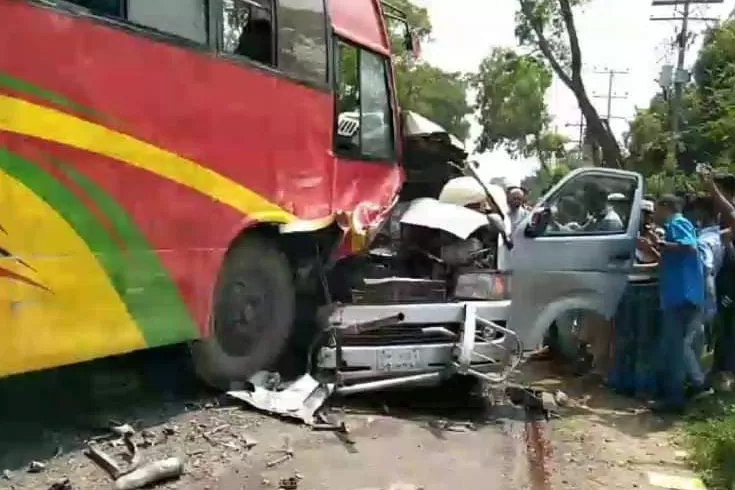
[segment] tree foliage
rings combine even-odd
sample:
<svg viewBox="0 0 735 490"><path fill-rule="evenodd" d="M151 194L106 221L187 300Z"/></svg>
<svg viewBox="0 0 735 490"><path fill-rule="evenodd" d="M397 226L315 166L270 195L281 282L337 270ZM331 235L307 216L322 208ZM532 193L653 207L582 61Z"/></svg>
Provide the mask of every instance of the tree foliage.
<svg viewBox="0 0 735 490"><path fill-rule="evenodd" d="M525 178L520 184L529 191L529 196L531 200L535 200L541 197L554 185L570 172L570 167L562 163L550 168L542 168L533 175Z"/></svg>
<svg viewBox="0 0 735 490"><path fill-rule="evenodd" d="M687 173L693 171L697 163L707 163L721 169L735 171L735 77L735 21L728 21L708 32L694 67L694 79L684 90L681 125L677 145L679 169L665 168L666 147L672 138L670 123L669 104L664 94L655 96L646 108L639 109L626 136L626 143L629 153L626 166L647 175L651 189L671 190L694 187L697 178L687 177Z"/></svg>
<svg viewBox="0 0 735 490"><path fill-rule="evenodd" d="M562 158L565 154L566 138L549 131L550 118L545 98L552 81L552 74L544 62L537 56L522 54L508 48L496 48L481 62L478 73L470 77L471 85L475 92L475 108L478 114L481 131L477 143L477 151L491 151L501 147L507 150L512 156L537 156L543 168L547 168L553 157Z"/></svg>
<svg viewBox="0 0 735 490"><path fill-rule="evenodd" d="M512 154L527 154L529 149L529 137L539 136L546 128L550 120L545 100L546 92L551 87L552 76L547 67L534 56L517 54L514 50L503 48L496 48L481 63L477 74L471 77L472 86L476 91L475 105L482 130L478 140L478 151L484 152L503 146Z"/></svg>
<svg viewBox="0 0 735 490"><path fill-rule="evenodd" d="M582 54L574 17L574 9L584 4L589 0L519 0L520 10L516 17L516 37L521 45L532 49L534 53L540 53L556 76L572 91L586 120L590 134L600 148L602 155L601 162L595 151L595 159L608 166L615 167L622 165L622 152L608 124L604 123L590 99L582 78Z"/></svg>
<svg viewBox="0 0 735 490"><path fill-rule="evenodd" d="M452 134L463 140L469 136L470 124L466 118L473 112L467 100L468 83L464 74L444 71L424 61L415 59L407 50L404 27L394 20L388 19L389 32L391 37L399 103L402 109L414 111L436 122ZM411 0L392 0L390 3L405 13L409 24L420 41L426 44L430 39L432 28L427 9L418 6Z"/></svg>

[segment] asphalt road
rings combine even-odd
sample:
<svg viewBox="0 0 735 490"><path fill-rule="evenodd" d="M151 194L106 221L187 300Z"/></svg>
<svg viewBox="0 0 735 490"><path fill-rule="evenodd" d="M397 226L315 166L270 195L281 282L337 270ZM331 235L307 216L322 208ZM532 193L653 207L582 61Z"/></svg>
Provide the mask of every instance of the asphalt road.
<svg viewBox="0 0 735 490"><path fill-rule="evenodd" d="M632 443L617 433L591 423L570 431L562 419L547 423L506 402L492 404L468 383L459 381L437 388L386 393L330 402L330 413L351 428L349 436L311 430L298 424L258 413L221 394L208 391L196 382L184 350L173 348L0 381L0 463L0 488L45 490L66 478L75 490L112 489L112 480L82 453L88 439L109 434L110 422L134 425L144 463L174 456L185 462L184 476L154 488L211 490L274 489L291 484L302 490L336 490L385 489L402 482L408 486L393 488L444 490L481 488L547 490L573 488L645 488L641 471L617 463L618 453L631 453ZM99 446L119 460L123 447L105 439ZM293 449L293 457L271 466L286 445ZM43 462L44 470L34 474L27 470L32 461Z"/></svg>

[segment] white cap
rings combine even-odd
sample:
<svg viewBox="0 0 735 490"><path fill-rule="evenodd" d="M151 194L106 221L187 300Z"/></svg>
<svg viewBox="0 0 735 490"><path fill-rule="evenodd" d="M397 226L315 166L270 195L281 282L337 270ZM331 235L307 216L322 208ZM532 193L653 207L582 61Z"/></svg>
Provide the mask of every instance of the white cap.
<svg viewBox="0 0 735 490"><path fill-rule="evenodd" d="M641 203L641 210L644 211L653 213L655 210L655 205L653 201L649 200L642 200Z"/></svg>
<svg viewBox="0 0 735 490"><path fill-rule="evenodd" d="M607 199L609 200L607 201L627 201L627 200L624 194L620 193L613 193L608 195Z"/></svg>

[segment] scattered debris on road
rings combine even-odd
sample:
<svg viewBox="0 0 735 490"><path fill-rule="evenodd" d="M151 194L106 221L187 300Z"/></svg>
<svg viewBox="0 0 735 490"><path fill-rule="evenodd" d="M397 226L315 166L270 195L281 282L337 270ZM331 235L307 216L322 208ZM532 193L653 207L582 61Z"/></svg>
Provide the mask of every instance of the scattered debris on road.
<svg viewBox="0 0 735 490"><path fill-rule="evenodd" d="M300 479L295 476L294 477L284 478L279 481L279 490L298 490L298 484Z"/></svg>
<svg viewBox="0 0 735 490"><path fill-rule="evenodd" d="M454 432L464 432L475 431L478 429L474 423L467 421L452 421L444 419L439 419L437 420L433 420L429 422L429 426L433 429L441 431Z"/></svg>
<svg viewBox="0 0 735 490"><path fill-rule="evenodd" d="M413 484L398 482L400 483L394 483L387 487L381 488L363 488L359 490L424 490L424 487Z"/></svg>
<svg viewBox="0 0 735 490"><path fill-rule="evenodd" d="M90 443L85 453L86 456L94 462L107 473L114 480L120 477L123 473L120 467L112 457L97 447L95 443Z"/></svg>
<svg viewBox="0 0 735 490"><path fill-rule="evenodd" d="M46 470L46 465L43 463L38 461L33 461L29 464L28 471L30 473L40 473Z"/></svg>
<svg viewBox="0 0 735 490"><path fill-rule="evenodd" d="M116 480L115 487L118 490L134 490L154 484L163 481L180 477L183 473L183 464L181 460L177 458L168 458L168 459L152 462L125 475Z"/></svg>
<svg viewBox="0 0 735 490"><path fill-rule="evenodd" d="M73 487L70 480L67 478L64 479L54 483L50 486L48 490L73 490Z"/></svg>
<svg viewBox="0 0 735 490"><path fill-rule="evenodd" d="M315 414L334 391L334 386L330 384L322 384L308 374L303 376L291 383L282 383L279 377L274 377L273 373L261 372L249 379L253 390L247 390L229 391L228 395L246 403L261 411L285 417L298 419L309 425L313 425Z"/></svg>
<svg viewBox="0 0 735 490"><path fill-rule="evenodd" d="M121 438L109 442L113 448L123 443L128 453L124 455L128 462L127 467L123 469L114 458L98 447L98 441L104 438L97 438L88 442L85 455L94 462L110 476L115 483L115 488L119 490L132 490L152 485L161 481L179 477L183 472L183 462L177 458L170 458L154 462L141 467L142 456L134 439L136 433L134 428L127 424L117 424L110 428L110 433ZM152 445L151 439L156 437L149 431L141 436L147 445Z"/></svg>
<svg viewBox="0 0 735 490"><path fill-rule="evenodd" d="M288 461L294 457L294 452L291 441L290 437L286 437L284 441L284 448L276 452L283 454L279 457L266 463L266 466L269 468L275 467Z"/></svg>
<svg viewBox="0 0 735 490"><path fill-rule="evenodd" d="M113 425L110 429L111 433L121 438L110 442L113 447L121 444L125 446L127 453L128 467L123 470L112 457L99 448L96 441L89 441L87 448L86 455L93 461L110 475L113 480L117 480L122 476L135 471L141 463L141 455L133 438L135 435L135 431L133 427L127 424Z"/></svg>

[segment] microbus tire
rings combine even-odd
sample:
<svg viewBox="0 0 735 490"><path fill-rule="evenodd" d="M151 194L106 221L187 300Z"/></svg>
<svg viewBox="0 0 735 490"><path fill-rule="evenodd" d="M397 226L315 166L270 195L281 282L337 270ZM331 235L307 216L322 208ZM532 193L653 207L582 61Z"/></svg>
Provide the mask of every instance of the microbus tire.
<svg viewBox="0 0 735 490"><path fill-rule="evenodd" d="M295 294L291 269L287 259L274 242L258 235L246 236L228 251L216 285L212 314L211 336L196 342L192 345L192 354L197 375L207 384L216 388L227 390L232 389L232 383L243 383L259 371L273 368L289 341L294 327L295 313Z"/></svg>

